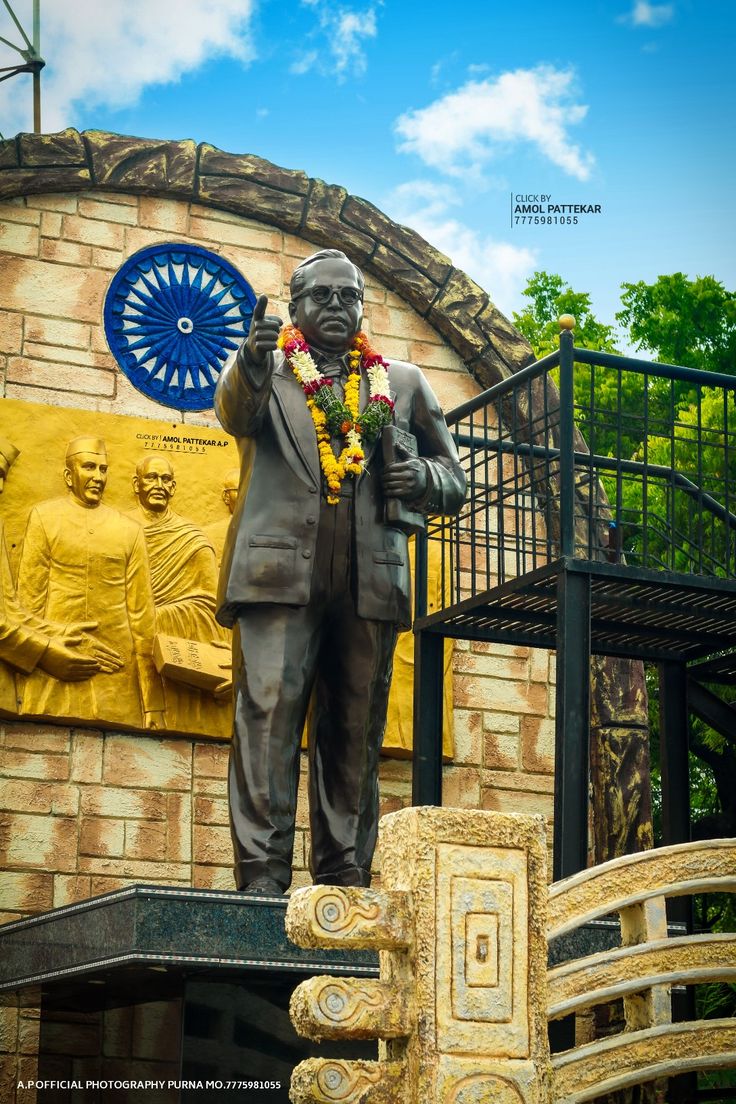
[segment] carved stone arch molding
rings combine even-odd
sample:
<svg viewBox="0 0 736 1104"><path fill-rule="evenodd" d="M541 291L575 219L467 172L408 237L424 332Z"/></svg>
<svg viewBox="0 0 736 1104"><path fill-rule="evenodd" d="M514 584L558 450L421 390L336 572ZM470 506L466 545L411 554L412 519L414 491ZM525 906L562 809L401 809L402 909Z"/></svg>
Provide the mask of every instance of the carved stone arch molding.
<svg viewBox="0 0 736 1104"><path fill-rule="evenodd" d="M414 231L394 222L372 204L298 170L284 169L252 154L229 154L205 143L145 139L97 131L79 132L70 128L55 134L21 134L0 143L0 200L36 194L98 190L150 195L195 202L269 224L316 244L341 248L368 272L413 307L464 361L471 376L483 387L489 387L534 360L530 345L498 310L484 290ZM646 697L642 663L602 658L593 661L591 760L592 764L594 861L652 846Z"/></svg>
<svg viewBox="0 0 736 1104"><path fill-rule="evenodd" d="M340 248L387 287L404 299L443 336L483 387L489 386L534 360L530 346L493 304L488 294L413 230L395 223L372 204L298 170L284 169L252 154L232 155L205 143L143 139L98 131L79 132L70 128L55 134L21 134L0 144L0 199L43 193L94 189L169 197L211 206L275 226L317 244Z"/></svg>

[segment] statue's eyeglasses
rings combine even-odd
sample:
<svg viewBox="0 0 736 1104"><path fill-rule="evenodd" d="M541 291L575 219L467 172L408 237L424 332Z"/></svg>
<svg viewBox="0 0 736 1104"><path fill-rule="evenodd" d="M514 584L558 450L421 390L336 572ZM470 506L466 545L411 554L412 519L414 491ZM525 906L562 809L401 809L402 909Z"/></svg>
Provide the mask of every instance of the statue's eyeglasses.
<svg viewBox="0 0 736 1104"><path fill-rule="evenodd" d="M358 289L350 286L335 288L325 285L316 285L293 297L295 301L308 295L316 304L325 305L332 300L333 295L337 294L343 306L353 306L363 299L363 293Z"/></svg>

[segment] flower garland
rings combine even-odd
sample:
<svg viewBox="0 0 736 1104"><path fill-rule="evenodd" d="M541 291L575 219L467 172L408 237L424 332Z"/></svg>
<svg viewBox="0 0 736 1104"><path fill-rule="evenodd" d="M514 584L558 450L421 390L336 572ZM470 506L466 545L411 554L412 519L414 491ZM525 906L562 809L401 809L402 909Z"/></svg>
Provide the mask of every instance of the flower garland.
<svg viewBox="0 0 736 1104"><path fill-rule="evenodd" d="M358 333L348 354L349 374L344 386L344 399L340 400L333 390L333 382L318 371L302 332L293 326L285 326L280 335L278 343L305 394L308 408L315 427L321 469L327 484L327 502L331 505L338 504L340 488L346 477L360 475L366 465L363 444L371 442L391 420L394 404L389 395L388 363L373 350L363 332ZM365 370L369 385L369 400L363 412L359 412L360 369ZM335 456L331 444L332 436L342 436L345 442L339 456Z"/></svg>

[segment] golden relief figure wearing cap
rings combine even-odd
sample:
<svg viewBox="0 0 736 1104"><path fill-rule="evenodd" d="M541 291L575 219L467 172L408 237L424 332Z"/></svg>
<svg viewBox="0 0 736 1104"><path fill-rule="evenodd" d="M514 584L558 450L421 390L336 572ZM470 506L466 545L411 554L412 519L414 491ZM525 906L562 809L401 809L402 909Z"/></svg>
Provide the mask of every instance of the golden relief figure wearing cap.
<svg viewBox="0 0 736 1104"><path fill-rule="evenodd" d="M164 724L164 700L162 684L153 664L151 652L154 629L154 607L144 535L139 525L102 502L108 475L108 459L104 440L83 435L68 443L64 478L69 494L34 506L29 515L18 569L18 590L22 603L36 615L54 621L96 621L98 639L118 652L123 666L116 670L100 670L85 682L71 683L43 676L33 670L21 690L22 713L93 721L97 719L133 727L162 728Z"/></svg>

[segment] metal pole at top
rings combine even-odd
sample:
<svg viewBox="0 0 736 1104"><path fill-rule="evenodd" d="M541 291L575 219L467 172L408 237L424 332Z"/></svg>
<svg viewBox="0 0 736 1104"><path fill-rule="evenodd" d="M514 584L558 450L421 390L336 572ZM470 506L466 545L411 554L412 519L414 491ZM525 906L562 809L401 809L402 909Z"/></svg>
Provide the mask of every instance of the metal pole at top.
<svg viewBox="0 0 736 1104"><path fill-rule="evenodd" d="M23 45L18 45L4 36L0 36L0 43L19 54L22 61L17 64L0 68L0 81L31 72L33 80L33 128L35 133L41 133L41 98L40 73L46 64L40 53L40 0L33 0L33 18L32 40L28 36L11 5L10 0L0 0L22 38Z"/></svg>
<svg viewBox="0 0 736 1104"><path fill-rule="evenodd" d="M560 553L563 558L574 556L575 546L575 525L574 508L575 500L574 421L574 377L573 330L576 322L572 315L563 315L560 319L560 404L559 427L560 469Z"/></svg>
<svg viewBox="0 0 736 1104"><path fill-rule="evenodd" d="M41 70L39 66L33 69L33 128L35 133L41 133ZM40 59L40 0L33 0L33 20L32 45L35 58Z"/></svg>

